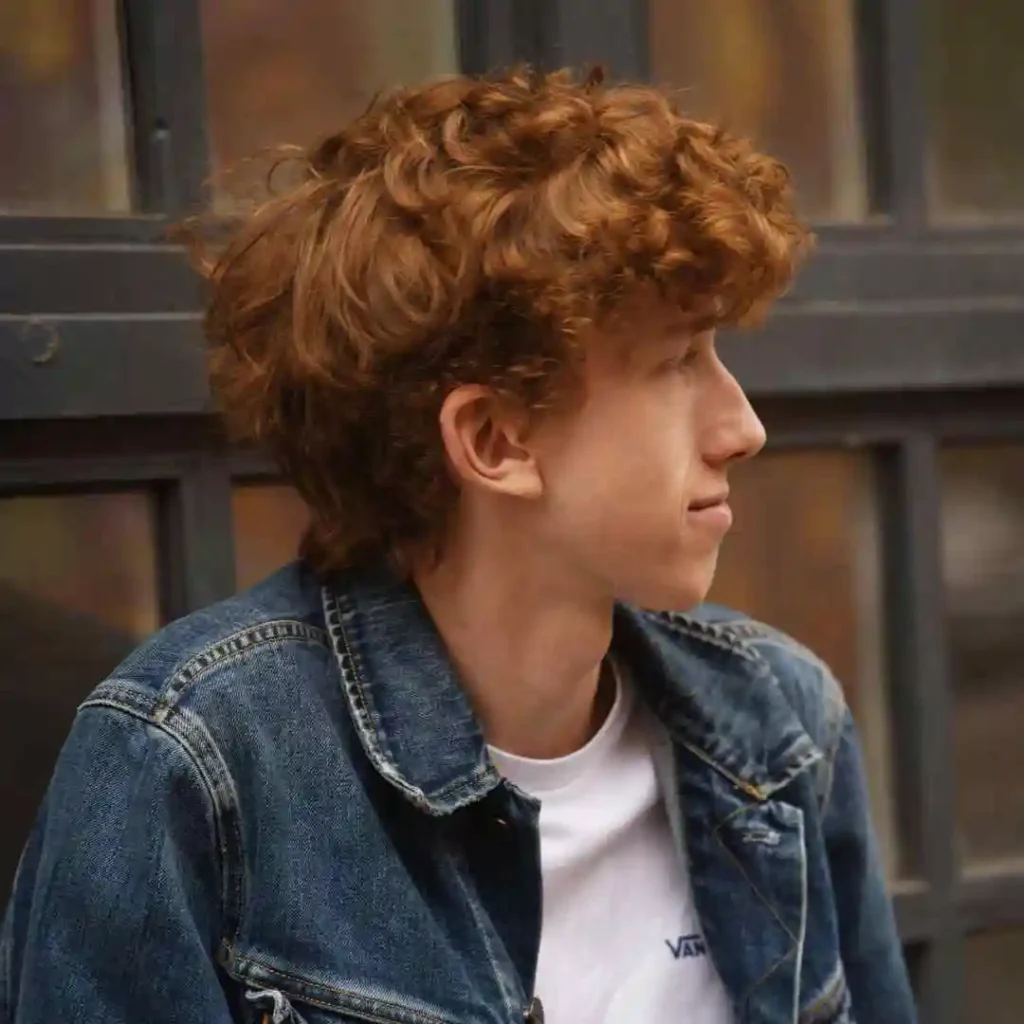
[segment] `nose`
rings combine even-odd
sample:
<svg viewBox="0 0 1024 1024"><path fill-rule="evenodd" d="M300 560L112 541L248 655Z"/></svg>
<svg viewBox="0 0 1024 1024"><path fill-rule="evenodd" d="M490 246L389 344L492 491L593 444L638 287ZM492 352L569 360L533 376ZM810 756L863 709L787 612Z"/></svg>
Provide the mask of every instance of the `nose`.
<svg viewBox="0 0 1024 1024"><path fill-rule="evenodd" d="M705 433L704 458L709 464L719 467L751 458L763 449L767 438L765 429L738 381L723 365L719 364L720 384L709 397L711 401L710 429Z"/></svg>

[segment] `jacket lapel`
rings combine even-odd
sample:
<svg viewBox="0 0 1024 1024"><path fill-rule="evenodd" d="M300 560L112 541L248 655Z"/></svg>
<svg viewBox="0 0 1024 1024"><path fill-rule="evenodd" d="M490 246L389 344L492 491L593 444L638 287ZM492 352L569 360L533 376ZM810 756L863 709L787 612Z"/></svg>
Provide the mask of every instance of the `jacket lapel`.
<svg viewBox="0 0 1024 1024"><path fill-rule="evenodd" d="M686 746L676 749L678 800L695 904L711 957L732 999L739 1024L791 1024L796 1019L806 908L806 869L802 811L779 800L759 801L738 789L705 760Z"/></svg>
<svg viewBox="0 0 1024 1024"><path fill-rule="evenodd" d="M807 906L807 870L803 812L780 796L788 785L823 757L783 694L767 662L752 647L730 636L726 631L692 617L655 615L622 608L617 617L615 642L640 691L664 727L671 742L671 777L662 780L673 828L687 856L695 903L710 954L732 999L738 1024L793 1024L797 1019Z"/></svg>

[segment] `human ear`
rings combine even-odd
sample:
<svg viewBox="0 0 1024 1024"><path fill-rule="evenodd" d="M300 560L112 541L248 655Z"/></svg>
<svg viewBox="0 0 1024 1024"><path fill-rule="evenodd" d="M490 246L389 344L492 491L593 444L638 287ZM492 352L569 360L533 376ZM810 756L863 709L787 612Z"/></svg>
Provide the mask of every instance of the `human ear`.
<svg viewBox="0 0 1024 1024"><path fill-rule="evenodd" d="M461 385L450 392L443 403L439 417L439 425L449 465L459 483L512 497L537 498L543 492L542 479L533 453L526 440L528 417L525 411L480 385Z"/></svg>

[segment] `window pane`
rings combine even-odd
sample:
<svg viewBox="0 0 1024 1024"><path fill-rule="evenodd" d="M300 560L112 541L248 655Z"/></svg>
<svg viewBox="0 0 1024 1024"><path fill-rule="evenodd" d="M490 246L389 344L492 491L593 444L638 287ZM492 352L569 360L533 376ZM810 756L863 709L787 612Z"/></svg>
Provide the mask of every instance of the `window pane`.
<svg viewBox="0 0 1024 1024"><path fill-rule="evenodd" d="M4 0L0 5L0 98L0 212L57 214L126 212L130 206L126 125L118 32L117 0Z"/></svg>
<svg viewBox="0 0 1024 1024"><path fill-rule="evenodd" d="M871 459L865 453L809 452L768 453L734 471L731 481L735 526L722 548L716 580L709 599L743 611L790 634L822 656L840 679L860 729L876 821L890 879L909 873L899 856L891 770L887 689L883 673L879 541Z"/></svg>
<svg viewBox="0 0 1024 1024"><path fill-rule="evenodd" d="M961 853L967 867L991 867L1002 859L1024 857L1024 583L1024 447L954 448L944 453L943 537L944 573L954 701L953 726L956 779L956 812Z"/></svg>
<svg viewBox="0 0 1024 1024"><path fill-rule="evenodd" d="M931 136L930 171L932 202L936 217L946 220L974 220L1024 211L1024 67L1024 6L1017 0L927 0L922 6L925 18L927 100Z"/></svg>
<svg viewBox="0 0 1024 1024"><path fill-rule="evenodd" d="M148 495L136 493L4 498L0 504L0 641L5 656L0 660L0 797L5 823L0 840L0 891L10 883L22 845L79 702L147 635L159 626L154 516Z"/></svg>
<svg viewBox="0 0 1024 1024"><path fill-rule="evenodd" d="M266 148L286 143L307 145L320 136L335 131L363 110L376 92L387 87L412 83L457 70L453 0L294 0L201 0L210 123L215 164L232 172L224 184L234 191L247 189L252 182L238 165Z"/></svg>
<svg viewBox="0 0 1024 1024"><path fill-rule="evenodd" d="M649 0L651 61L654 81L685 88L683 103L693 115L723 122L755 138L758 144L786 162L795 178L806 214L819 219L847 221L862 219L866 213L866 188L857 97L851 0L714 0Z"/></svg>
<svg viewBox="0 0 1024 1024"><path fill-rule="evenodd" d="M965 985L963 1002L959 1016L963 1024L1019 1024L1024 1004L1024 931L1004 931L972 935L967 938L965 945Z"/></svg>
<svg viewBox="0 0 1024 1024"><path fill-rule="evenodd" d="M238 485L233 492L233 512L235 532L236 579L238 589L245 589L260 581L282 566L296 558L301 534L307 519L306 507L293 488L282 485Z"/></svg>

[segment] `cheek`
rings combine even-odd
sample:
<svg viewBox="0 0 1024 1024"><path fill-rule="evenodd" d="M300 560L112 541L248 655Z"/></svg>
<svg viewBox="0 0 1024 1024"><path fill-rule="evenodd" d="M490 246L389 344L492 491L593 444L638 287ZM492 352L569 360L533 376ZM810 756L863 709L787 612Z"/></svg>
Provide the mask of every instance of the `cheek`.
<svg viewBox="0 0 1024 1024"><path fill-rule="evenodd" d="M659 392L622 403L593 403L567 429L546 437L538 456L551 512L559 518L571 519L579 526L602 530L627 530L632 522L637 528L656 531L667 522L677 523L689 498L688 483L692 475L695 453L687 431L686 401L669 401Z"/></svg>
<svg viewBox="0 0 1024 1024"><path fill-rule="evenodd" d="M637 552L642 549L673 549L681 542L687 497L685 465L640 448L623 457L610 458L606 452L591 450L588 457L579 459L559 477L549 492L549 509L556 532L570 544L603 547L608 555L619 550Z"/></svg>

